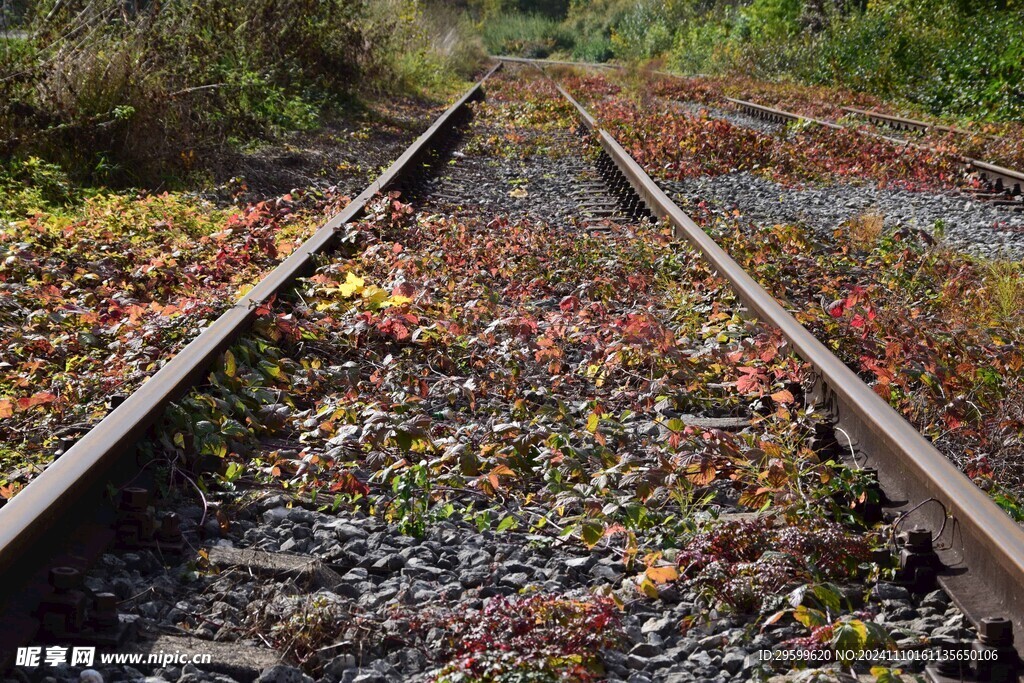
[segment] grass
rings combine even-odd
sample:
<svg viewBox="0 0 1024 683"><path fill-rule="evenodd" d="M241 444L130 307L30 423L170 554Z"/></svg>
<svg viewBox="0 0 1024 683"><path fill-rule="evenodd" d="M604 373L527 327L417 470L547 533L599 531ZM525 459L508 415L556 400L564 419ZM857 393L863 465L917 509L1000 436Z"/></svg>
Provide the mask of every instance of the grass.
<svg viewBox="0 0 1024 683"><path fill-rule="evenodd" d="M1024 312L1024 276L1022 272L1020 263L1005 261L991 261L986 267L984 277L984 286L989 295L990 309L993 319L1005 326L1020 326Z"/></svg>
<svg viewBox="0 0 1024 683"><path fill-rule="evenodd" d="M485 45L492 54L514 54L536 58L544 58L555 52L569 49L574 43L573 36L557 20L538 14L529 15L504 13L486 19L482 28L482 37Z"/></svg>

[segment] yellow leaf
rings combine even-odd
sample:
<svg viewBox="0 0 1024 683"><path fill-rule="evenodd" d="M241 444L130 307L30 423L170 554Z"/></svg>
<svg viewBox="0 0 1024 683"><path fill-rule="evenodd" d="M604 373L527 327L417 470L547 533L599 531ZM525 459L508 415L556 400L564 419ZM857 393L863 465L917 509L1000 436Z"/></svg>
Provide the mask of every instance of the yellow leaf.
<svg viewBox="0 0 1024 683"><path fill-rule="evenodd" d="M224 353L224 372L229 377L234 377L237 372L237 365L236 360L232 352L229 350Z"/></svg>
<svg viewBox="0 0 1024 683"><path fill-rule="evenodd" d="M637 584L637 591L649 598L654 599L658 599L658 590L654 583L645 577Z"/></svg>
<svg viewBox="0 0 1024 683"><path fill-rule="evenodd" d="M346 282L339 287L339 291L343 297L350 297L357 293L362 292L364 285L364 280L350 272L346 275Z"/></svg>
<svg viewBox="0 0 1024 683"><path fill-rule="evenodd" d="M677 567L670 565L659 567L648 567L645 572L647 579L659 584L677 580L679 576Z"/></svg>
<svg viewBox="0 0 1024 683"><path fill-rule="evenodd" d="M372 285L362 289L362 297L365 304L369 307L375 307L381 305L388 299L388 295L387 291L381 288Z"/></svg>
<svg viewBox="0 0 1024 683"><path fill-rule="evenodd" d="M13 416L13 402L9 400L5 399L0 401L0 419L4 418L8 418Z"/></svg>
<svg viewBox="0 0 1024 683"><path fill-rule="evenodd" d="M495 476L502 475L511 476L515 476L515 472L505 464L500 464L491 469L490 475Z"/></svg>

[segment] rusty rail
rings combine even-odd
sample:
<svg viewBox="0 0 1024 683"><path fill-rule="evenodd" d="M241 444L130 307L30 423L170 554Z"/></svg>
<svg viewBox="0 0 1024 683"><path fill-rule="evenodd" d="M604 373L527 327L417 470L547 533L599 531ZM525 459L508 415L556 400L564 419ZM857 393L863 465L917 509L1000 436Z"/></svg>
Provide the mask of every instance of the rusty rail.
<svg viewBox="0 0 1024 683"><path fill-rule="evenodd" d="M898 130L924 131L933 130L963 135L983 137L989 139L1002 139L1002 136L984 133L980 133L946 125L930 123L925 121L846 106L841 108L847 112L866 119L874 123L885 125Z"/></svg>

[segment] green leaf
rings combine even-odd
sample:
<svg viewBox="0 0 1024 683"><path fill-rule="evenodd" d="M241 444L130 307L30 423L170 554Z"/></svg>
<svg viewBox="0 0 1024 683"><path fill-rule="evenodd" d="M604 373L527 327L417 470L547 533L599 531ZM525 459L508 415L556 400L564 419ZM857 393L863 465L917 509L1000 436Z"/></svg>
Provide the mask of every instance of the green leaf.
<svg viewBox="0 0 1024 683"><path fill-rule="evenodd" d="M873 649L887 648L891 648L895 645L890 635L882 625L872 622L864 622L867 634L867 639L866 646Z"/></svg>
<svg viewBox="0 0 1024 683"><path fill-rule="evenodd" d="M228 464L225 472L224 479L229 482L232 482L240 478L243 473L245 468L241 463L236 462L232 462Z"/></svg>
<svg viewBox="0 0 1024 683"><path fill-rule="evenodd" d="M581 535L584 542L589 548L593 548L600 541L604 534L604 526L600 522L586 521L581 526Z"/></svg>
<svg viewBox="0 0 1024 683"><path fill-rule="evenodd" d="M518 521L513 515L508 515L501 520L497 527L497 532L503 532L508 530L513 529L518 525Z"/></svg>
<svg viewBox="0 0 1024 683"><path fill-rule="evenodd" d="M867 644L867 629L863 621L857 620L844 621L834 626L832 642L834 648L838 651L863 649Z"/></svg>
<svg viewBox="0 0 1024 683"><path fill-rule="evenodd" d="M401 430L395 430L394 439L397 446L404 451L407 451L411 449L413 442L413 436L408 432Z"/></svg>
<svg viewBox="0 0 1024 683"><path fill-rule="evenodd" d="M841 610L842 602L842 597L832 584L816 584L811 589L814 595L826 609L835 614Z"/></svg>
<svg viewBox="0 0 1024 683"><path fill-rule="evenodd" d="M247 428L235 419L226 419L220 426L220 431L222 435L233 438L244 438L250 435Z"/></svg>

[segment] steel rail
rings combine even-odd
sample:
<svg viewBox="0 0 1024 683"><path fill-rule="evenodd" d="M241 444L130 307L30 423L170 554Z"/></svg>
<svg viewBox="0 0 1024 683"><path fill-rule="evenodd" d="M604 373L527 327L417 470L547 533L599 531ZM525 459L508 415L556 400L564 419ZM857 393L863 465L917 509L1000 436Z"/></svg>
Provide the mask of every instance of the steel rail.
<svg viewBox="0 0 1024 683"><path fill-rule="evenodd" d="M965 162L973 171L1003 190L1015 196L1024 195L1024 172L1014 170L992 164L968 157L963 157Z"/></svg>
<svg viewBox="0 0 1024 683"><path fill-rule="evenodd" d="M962 155L956 155L955 158L965 165L968 171L974 173L991 182L998 188L1016 196L1024 194L1024 173ZM775 121L795 121L804 120L833 129L847 129L836 123L804 116L791 112L747 101L730 98L724 98L742 110ZM854 130L859 134L888 141L899 146L931 151L938 151L934 147L865 130Z"/></svg>
<svg viewBox="0 0 1024 683"><path fill-rule="evenodd" d="M780 122L785 121L792 122L807 121L822 126L834 129L842 129L843 127L834 123L790 112L772 107L738 99L726 97L725 100L735 105L748 113L755 113L764 118L773 119Z"/></svg>
<svg viewBox="0 0 1024 683"><path fill-rule="evenodd" d="M504 62L534 65L547 65L579 67L597 68L619 70L624 70L627 68L619 64L603 63L585 62L562 60L540 59L523 58L510 56L495 56L494 59Z"/></svg>
<svg viewBox="0 0 1024 683"><path fill-rule="evenodd" d="M925 121L898 116L875 111L861 109L844 105L843 110L874 122L900 129L923 131L934 130L964 135L982 137L990 139L1003 139L1003 136L984 133L980 133L946 125L930 123Z"/></svg>
<svg viewBox="0 0 1024 683"><path fill-rule="evenodd" d="M907 147L917 149L926 149L926 147L913 142L869 131L850 129L837 123L811 117L806 117L801 115L765 105L758 104L753 102L731 98L724 98L749 114L776 121L805 121L834 130L850 130L858 134L887 141L901 147Z"/></svg>
<svg viewBox="0 0 1024 683"><path fill-rule="evenodd" d="M75 533L63 527L70 522L61 519L86 492L101 486L109 472L124 462L148 429L162 414L168 404L181 396L201 378L220 353L250 327L257 309L315 267L315 258L336 246L340 227L360 216L373 198L412 171L443 133L457 123L467 104L481 96L483 84L502 65L499 61L484 77L449 107L394 163L343 210L322 227L159 370L88 433L0 509L0 617L4 606L20 598L19 591L52 561L56 548L71 541L57 536ZM11 634L0 633L0 643ZM33 634L13 634L24 639Z"/></svg>
<svg viewBox="0 0 1024 683"><path fill-rule="evenodd" d="M863 461L855 465L875 467L888 498L901 504L892 509L914 510L912 519L932 530L937 537L936 551L946 568L938 579L961 610L976 626L986 617L1001 616L1012 620L1017 633L1024 633L1024 530L901 416L807 330L663 192L653 180L571 94L555 82L555 87L575 108L581 120L655 215L671 224L677 237L688 240L718 273L729 281L737 296L760 320L778 327L800 357L814 368L816 383L813 396L827 407ZM1017 638L1015 648L1024 655L1024 639Z"/></svg>

